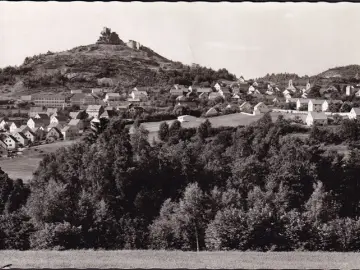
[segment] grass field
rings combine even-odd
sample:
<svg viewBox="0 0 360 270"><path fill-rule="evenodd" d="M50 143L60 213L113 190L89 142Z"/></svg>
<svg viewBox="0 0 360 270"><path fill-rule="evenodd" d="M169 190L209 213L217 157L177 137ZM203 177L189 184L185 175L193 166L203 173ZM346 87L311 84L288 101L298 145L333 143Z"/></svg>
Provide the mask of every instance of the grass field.
<svg viewBox="0 0 360 270"><path fill-rule="evenodd" d="M310 252L268 252L264 253L258 252L200 252L162 251L137 251L132 251L0 251L0 261L2 265L11 264L13 268L129 268L196 268L219 269L223 268L262 269L360 269L360 253Z"/></svg>
<svg viewBox="0 0 360 270"><path fill-rule="evenodd" d="M70 145L76 141L60 141L50 144L40 145L24 150L23 155L12 158L0 158L0 165L1 169L7 173L9 177L13 179L20 178L26 181L30 180L32 178L32 174L36 169L43 156L47 153L53 152L62 147Z"/></svg>

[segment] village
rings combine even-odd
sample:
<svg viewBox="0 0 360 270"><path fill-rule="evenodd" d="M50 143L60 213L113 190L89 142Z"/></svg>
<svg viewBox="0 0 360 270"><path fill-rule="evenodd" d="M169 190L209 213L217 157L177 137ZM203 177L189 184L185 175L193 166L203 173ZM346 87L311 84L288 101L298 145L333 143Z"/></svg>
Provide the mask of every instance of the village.
<svg viewBox="0 0 360 270"><path fill-rule="evenodd" d="M295 88L291 79L286 89L282 91L274 84L268 83L266 88L255 81L246 81L241 76L237 82L219 81L211 87L188 87L176 84L171 87L168 93L163 93L172 103L167 107L163 108L154 106L154 100L158 100L159 91L148 91L144 88L136 87L127 94L115 92L111 89L101 88L78 90L73 90L65 94L49 94L45 93L23 96L9 108L9 102L2 105L3 111L16 112L11 116L5 116L0 119L1 140L0 144L4 156L11 156L21 153L23 149L40 144L46 144L61 140L73 140L81 137L83 133L102 118L110 119L117 116L121 116L131 121L147 113L149 115L155 111L167 112L182 122L190 122L199 116L206 118L227 114L239 113L249 115L258 115L270 112L296 116L301 119L302 124L309 126L316 124L325 125L335 117L355 119L360 115L360 108L351 108L343 109L346 103L339 99L330 99L310 98L306 97L311 90L309 81L303 89ZM345 89L345 96L353 96L360 99L360 85L347 85ZM26 110L15 105L20 103L30 104ZM193 115L200 106L203 113ZM331 87L325 90L325 94L331 91ZM291 97L300 93L300 98Z"/></svg>

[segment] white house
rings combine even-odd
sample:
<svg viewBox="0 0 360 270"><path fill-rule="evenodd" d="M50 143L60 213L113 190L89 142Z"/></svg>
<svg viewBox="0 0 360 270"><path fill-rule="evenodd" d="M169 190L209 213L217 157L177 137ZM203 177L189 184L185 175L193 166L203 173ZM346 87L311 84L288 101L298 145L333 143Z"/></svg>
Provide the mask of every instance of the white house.
<svg viewBox="0 0 360 270"><path fill-rule="evenodd" d="M335 104L339 104L344 103L340 100L325 100L322 105L322 111L328 111L330 104L335 103Z"/></svg>
<svg viewBox="0 0 360 270"><path fill-rule="evenodd" d="M11 135L7 135L2 141L5 145L6 149L11 149L9 150L16 149L18 147L18 143L16 139L16 138Z"/></svg>
<svg viewBox="0 0 360 270"><path fill-rule="evenodd" d="M12 133L16 132L16 131L20 126L21 125L18 126L15 122L11 122L10 124L9 122L9 132Z"/></svg>
<svg viewBox="0 0 360 270"><path fill-rule="evenodd" d="M147 101L148 97L148 95L146 91L141 91L139 90L135 87L131 93L130 92L130 96L132 100L136 100L139 99L141 101Z"/></svg>
<svg viewBox="0 0 360 270"><path fill-rule="evenodd" d="M284 90L283 92L283 96L287 99L288 99L292 98L289 90Z"/></svg>
<svg viewBox="0 0 360 270"><path fill-rule="evenodd" d="M105 97L103 101L106 102L112 101L116 101L120 100L121 97L119 93L106 93Z"/></svg>
<svg viewBox="0 0 360 270"><path fill-rule="evenodd" d="M215 91L220 91L221 89L221 87L219 83L216 83L214 86L214 88L217 90Z"/></svg>
<svg viewBox="0 0 360 270"><path fill-rule="evenodd" d="M61 132L64 139L65 140L73 139L79 136L79 129L75 126L70 126L68 125L61 129Z"/></svg>
<svg viewBox="0 0 360 270"><path fill-rule="evenodd" d="M325 100L319 99L311 99L310 101L309 99L308 106L308 111L311 112L318 112L322 111L322 104L323 104Z"/></svg>
<svg viewBox="0 0 360 270"><path fill-rule="evenodd" d="M300 110L300 108L308 105L309 100L307 99L302 98L298 98L296 102L296 109L299 110Z"/></svg>
<svg viewBox="0 0 360 270"><path fill-rule="evenodd" d="M308 126L311 126L316 123L322 125L327 124L327 117L324 112L308 112L307 116L305 121Z"/></svg>
<svg viewBox="0 0 360 270"><path fill-rule="evenodd" d="M7 122L5 119L2 119L0 123L0 130L4 130L6 127L8 123Z"/></svg>
<svg viewBox="0 0 360 270"><path fill-rule="evenodd" d="M357 119L358 116L360 116L360 108L352 108L348 115L349 119Z"/></svg>
<svg viewBox="0 0 360 270"><path fill-rule="evenodd" d="M69 121L68 126L76 126L79 130L83 130L85 126L84 123L84 121L80 119L73 119Z"/></svg>
<svg viewBox="0 0 360 270"><path fill-rule="evenodd" d="M23 145L24 146L28 145L29 143L29 139L24 135L25 134L21 132L17 132L13 134L13 135L18 142L19 143Z"/></svg>
<svg viewBox="0 0 360 270"><path fill-rule="evenodd" d="M253 85L251 85L248 90L248 94L253 94L251 93L255 92L256 89L255 88Z"/></svg>
<svg viewBox="0 0 360 270"><path fill-rule="evenodd" d="M354 89L354 87L350 85L347 85L346 88L346 95L349 96L351 95Z"/></svg>
<svg viewBox="0 0 360 270"><path fill-rule="evenodd" d="M252 112L256 115L269 112L270 111L268 107L262 102L259 102L258 104L254 106L254 111Z"/></svg>

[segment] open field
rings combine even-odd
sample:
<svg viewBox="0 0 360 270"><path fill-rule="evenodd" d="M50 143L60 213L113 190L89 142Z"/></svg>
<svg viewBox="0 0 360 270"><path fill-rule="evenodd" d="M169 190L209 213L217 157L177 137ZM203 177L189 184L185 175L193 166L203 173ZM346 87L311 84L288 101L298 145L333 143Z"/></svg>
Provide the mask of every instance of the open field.
<svg viewBox="0 0 360 270"><path fill-rule="evenodd" d="M70 145L76 141L59 141L54 143L35 146L25 150L24 151L23 155L12 158L0 158L0 165L1 169L7 173L11 179L21 178L25 181L31 180L32 174L36 169L43 156L47 153L53 152L62 147Z"/></svg>
<svg viewBox="0 0 360 270"><path fill-rule="evenodd" d="M220 268L254 269L350 269L360 269L360 253L312 252L268 252L264 253L258 252L201 252L163 251L140 250L126 251L83 251L0 251L0 260L1 264L12 264L12 268L124 268L197 268L222 269Z"/></svg>

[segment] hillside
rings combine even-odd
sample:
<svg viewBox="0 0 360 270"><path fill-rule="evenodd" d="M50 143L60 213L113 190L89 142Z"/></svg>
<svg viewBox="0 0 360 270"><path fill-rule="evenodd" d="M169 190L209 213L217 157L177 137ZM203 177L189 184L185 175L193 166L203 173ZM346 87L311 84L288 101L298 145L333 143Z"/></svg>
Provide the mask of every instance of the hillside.
<svg viewBox="0 0 360 270"><path fill-rule="evenodd" d="M23 64L19 67L6 67L0 71L0 94L14 96L45 91L49 92L61 92L79 88L111 87L119 91L137 86L164 87L177 83L187 84L191 85L195 81L199 83L212 83L218 79L235 79L234 75L230 74L224 69L217 71L201 67L192 68L179 62L172 61L164 57L145 46L131 47L120 40L115 44L104 41L84 46L80 46L67 51L59 52L49 52L31 57L26 57Z"/></svg>

